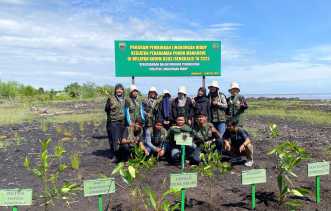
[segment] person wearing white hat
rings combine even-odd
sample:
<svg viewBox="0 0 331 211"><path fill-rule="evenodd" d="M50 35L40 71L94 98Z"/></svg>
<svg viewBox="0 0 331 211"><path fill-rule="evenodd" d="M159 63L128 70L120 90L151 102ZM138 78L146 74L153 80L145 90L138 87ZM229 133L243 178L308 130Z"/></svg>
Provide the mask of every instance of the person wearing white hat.
<svg viewBox="0 0 331 211"><path fill-rule="evenodd" d="M153 86L151 87L150 87L147 98L144 99L142 103L143 108L144 112L145 125L145 129L151 127L153 127L155 119L155 110L157 103L158 96L158 92L156 88Z"/></svg>
<svg viewBox="0 0 331 211"><path fill-rule="evenodd" d="M220 91L220 87L218 83L218 81L212 81L211 85L207 88L209 88L209 95L208 95L210 102L210 109L211 123L213 123L214 127L218 130L222 138L226 128L226 110L228 106L227 103L226 96ZM217 145L218 149L218 150L222 150L221 148L223 147Z"/></svg>
<svg viewBox="0 0 331 211"><path fill-rule="evenodd" d="M131 85L130 89L130 93L128 97L125 98L125 110L126 122L128 126L130 126L134 125L137 121L142 122L144 122L144 118L142 106L142 100L140 96L139 95L139 91L136 85Z"/></svg>
<svg viewBox="0 0 331 211"><path fill-rule="evenodd" d="M171 95L169 90L165 89L163 92L163 96L162 96L160 101L156 107L156 121L158 121L162 122L164 128L168 130L170 127L172 122L173 122L171 110Z"/></svg>
<svg viewBox="0 0 331 211"><path fill-rule="evenodd" d="M191 98L187 97L187 90L185 86L180 86L178 89L178 96L174 99L172 103L172 107L171 111L172 111L173 120L176 120L178 116L182 115L183 116L185 117L185 122L190 125L191 125L193 117L193 106Z"/></svg>
<svg viewBox="0 0 331 211"><path fill-rule="evenodd" d="M232 82L230 86L229 92L231 93L231 96L227 99L228 105L227 113L228 117L229 120L233 120L237 121L238 125L241 126L242 126L241 116L248 107L245 97L239 94L240 90L239 84L236 82Z"/></svg>

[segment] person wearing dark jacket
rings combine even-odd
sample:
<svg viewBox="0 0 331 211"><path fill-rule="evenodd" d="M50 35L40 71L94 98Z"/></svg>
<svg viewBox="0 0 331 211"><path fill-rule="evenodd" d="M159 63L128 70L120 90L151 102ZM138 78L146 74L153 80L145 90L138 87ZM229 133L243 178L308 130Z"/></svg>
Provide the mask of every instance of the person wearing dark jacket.
<svg viewBox="0 0 331 211"><path fill-rule="evenodd" d="M173 122L172 116L171 105L171 95L169 91L164 89L163 94L161 101L158 103L157 107L157 111L156 120L162 122L164 128L168 130Z"/></svg>
<svg viewBox="0 0 331 211"><path fill-rule="evenodd" d="M112 162L117 162L118 155L119 143L122 139L122 135L125 128L125 112L124 114L125 107L124 92L124 88L122 84L116 84L115 89L114 96L109 96L106 103L105 107L105 111L107 114L107 123L106 125L108 136L110 148L110 158L114 161Z"/></svg>
<svg viewBox="0 0 331 211"><path fill-rule="evenodd" d="M181 86L178 91L178 97L173 100L172 105L172 115L174 120L176 120L178 116L184 116L185 118L185 124L186 122L189 126L190 125L192 124L193 114L193 110L192 108L193 106L191 98L187 97L187 93L186 88L185 86Z"/></svg>
<svg viewBox="0 0 331 211"><path fill-rule="evenodd" d="M210 102L208 96L207 98L206 88L202 87L200 87L198 91L198 93L196 97L194 98L192 103L193 105L194 121L195 119L194 125L196 126L198 121L199 115L202 113L206 115L208 120L210 121Z"/></svg>

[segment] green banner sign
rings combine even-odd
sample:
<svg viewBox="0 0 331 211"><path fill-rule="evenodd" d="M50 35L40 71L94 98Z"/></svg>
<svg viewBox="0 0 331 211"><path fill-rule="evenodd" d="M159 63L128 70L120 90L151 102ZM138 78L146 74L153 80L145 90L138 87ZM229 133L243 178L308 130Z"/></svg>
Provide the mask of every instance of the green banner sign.
<svg viewBox="0 0 331 211"><path fill-rule="evenodd" d="M197 187L197 173L182 173L178 174L170 174L170 188L190 188Z"/></svg>
<svg viewBox="0 0 331 211"><path fill-rule="evenodd" d="M221 41L115 41L115 70L117 77L128 77L135 76L139 77L154 76L221 76Z"/></svg>
<svg viewBox="0 0 331 211"><path fill-rule="evenodd" d="M242 184L244 185L248 185L262 183L266 183L266 169L251 169L253 170L242 171L241 178Z"/></svg>
<svg viewBox="0 0 331 211"><path fill-rule="evenodd" d="M191 146L193 141L192 136L190 134L186 133L178 133L180 134L175 134L175 138L174 136L176 143L176 145L182 145Z"/></svg>
<svg viewBox="0 0 331 211"><path fill-rule="evenodd" d="M32 189L4 189L0 190L0 206L19 206L32 205Z"/></svg>
<svg viewBox="0 0 331 211"><path fill-rule="evenodd" d="M84 197L100 195L111 193L114 193L115 191L115 180L112 178L101 178L103 179L89 180L85 180L84 183Z"/></svg>
<svg viewBox="0 0 331 211"><path fill-rule="evenodd" d="M330 166L330 165L329 161L323 161L325 162L321 162L309 163L308 166L308 177L312 177L316 176L327 175L329 174Z"/></svg>

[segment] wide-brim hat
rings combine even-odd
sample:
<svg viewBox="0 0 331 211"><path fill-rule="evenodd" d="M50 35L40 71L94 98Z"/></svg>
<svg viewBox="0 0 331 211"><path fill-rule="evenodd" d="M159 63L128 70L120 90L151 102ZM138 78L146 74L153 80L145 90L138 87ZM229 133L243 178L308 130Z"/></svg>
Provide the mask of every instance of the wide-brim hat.
<svg viewBox="0 0 331 211"><path fill-rule="evenodd" d="M170 91L166 89L164 89L163 92L164 95L168 94L171 95Z"/></svg>
<svg viewBox="0 0 331 211"><path fill-rule="evenodd" d="M209 88L214 87L219 89L219 85L218 81L212 81L212 83L207 87Z"/></svg>
<svg viewBox="0 0 331 211"><path fill-rule="evenodd" d="M181 93L187 95L187 91L185 86L180 86L178 89L178 93Z"/></svg>
<svg viewBox="0 0 331 211"><path fill-rule="evenodd" d="M153 86L151 88L150 86L149 92L153 92L158 93L156 88Z"/></svg>
<svg viewBox="0 0 331 211"><path fill-rule="evenodd" d="M131 85L130 88L130 93L132 93L134 91L140 92L139 91L136 85Z"/></svg>
<svg viewBox="0 0 331 211"><path fill-rule="evenodd" d="M231 91L233 89L238 89L240 92L240 88L238 83L236 82L232 82L230 86L229 91Z"/></svg>

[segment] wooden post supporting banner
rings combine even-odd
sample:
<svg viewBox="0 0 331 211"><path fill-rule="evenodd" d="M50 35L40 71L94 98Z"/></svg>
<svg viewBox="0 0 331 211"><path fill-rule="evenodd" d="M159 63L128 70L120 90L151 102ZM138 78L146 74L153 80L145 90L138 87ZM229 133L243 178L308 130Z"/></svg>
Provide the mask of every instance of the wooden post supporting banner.
<svg viewBox="0 0 331 211"><path fill-rule="evenodd" d="M133 76L130 78L132 79L131 82L132 85L135 85L135 77Z"/></svg>
<svg viewBox="0 0 331 211"><path fill-rule="evenodd" d="M206 77L204 76L202 76L202 87L206 88Z"/></svg>

